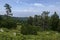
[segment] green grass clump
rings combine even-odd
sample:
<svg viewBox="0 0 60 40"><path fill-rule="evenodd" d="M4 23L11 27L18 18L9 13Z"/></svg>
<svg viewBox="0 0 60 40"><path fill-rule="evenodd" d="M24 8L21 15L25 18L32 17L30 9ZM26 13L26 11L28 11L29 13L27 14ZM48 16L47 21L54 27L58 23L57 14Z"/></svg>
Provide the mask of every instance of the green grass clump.
<svg viewBox="0 0 60 40"><path fill-rule="evenodd" d="M23 35L20 34L19 36L12 35L14 34L9 32L8 33L6 32L0 32L0 40L22 40L23 39Z"/></svg>
<svg viewBox="0 0 60 40"><path fill-rule="evenodd" d="M38 35L25 35L25 39L28 40L60 40L60 33L56 32L52 32L54 31L50 32L38 32Z"/></svg>

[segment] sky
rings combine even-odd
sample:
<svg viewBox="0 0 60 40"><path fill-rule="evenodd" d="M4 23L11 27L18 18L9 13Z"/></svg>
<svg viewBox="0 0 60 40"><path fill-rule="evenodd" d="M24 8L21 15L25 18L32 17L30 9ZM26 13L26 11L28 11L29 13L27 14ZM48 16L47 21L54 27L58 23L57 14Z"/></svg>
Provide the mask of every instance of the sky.
<svg viewBox="0 0 60 40"><path fill-rule="evenodd" d="M13 15L13 16L20 17L25 17L37 15L42 15L40 14L44 11L49 11L51 13L48 15L52 15L55 11L59 14L57 15L60 15L59 12L60 14L60 0L0 0L0 15L2 15L6 14L5 10L6 11L4 6L6 3L10 5L12 8L11 8Z"/></svg>

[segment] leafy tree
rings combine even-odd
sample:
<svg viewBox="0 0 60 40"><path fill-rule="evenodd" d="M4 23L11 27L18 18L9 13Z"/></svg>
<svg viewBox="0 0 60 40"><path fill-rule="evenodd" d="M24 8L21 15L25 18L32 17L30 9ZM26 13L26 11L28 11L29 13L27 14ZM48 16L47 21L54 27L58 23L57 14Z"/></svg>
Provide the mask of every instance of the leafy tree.
<svg viewBox="0 0 60 40"><path fill-rule="evenodd" d="M55 31L57 30L59 22L59 17L57 13L55 11L54 13L51 17L51 29Z"/></svg>
<svg viewBox="0 0 60 40"><path fill-rule="evenodd" d="M39 24L39 16L37 15L35 15L33 20L33 24L36 26L40 25Z"/></svg>
<svg viewBox="0 0 60 40"><path fill-rule="evenodd" d="M33 25L33 17L30 16L27 21L27 22L29 25Z"/></svg>
<svg viewBox="0 0 60 40"><path fill-rule="evenodd" d="M44 30L48 29L49 23L49 15L48 17L49 12L47 11L43 11L43 13L41 15L42 19L41 17L42 23L43 30Z"/></svg>

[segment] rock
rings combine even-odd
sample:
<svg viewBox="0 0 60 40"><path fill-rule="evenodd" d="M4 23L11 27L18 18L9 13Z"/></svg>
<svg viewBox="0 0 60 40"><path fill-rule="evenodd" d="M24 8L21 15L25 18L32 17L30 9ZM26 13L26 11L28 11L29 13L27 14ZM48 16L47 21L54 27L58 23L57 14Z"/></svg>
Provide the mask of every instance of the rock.
<svg viewBox="0 0 60 40"><path fill-rule="evenodd" d="M57 32L56 34L58 34Z"/></svg>
<svg viewBox="0 0 60 40"><path fill-rule="evenodd" d="M16 32L14 32L13 35L16 36Z"/></svg>
<svg viewBox="0 0 60 40"><path fill-rule="evenodd" d="M49 32L45 33L47 34L51 33Z"/></svg>
<svg viewBox="0 0 60 40"><path fill-rule="evenodd" d="M2 29L0 29L0 32L4 32L4 30Z"/></svg>

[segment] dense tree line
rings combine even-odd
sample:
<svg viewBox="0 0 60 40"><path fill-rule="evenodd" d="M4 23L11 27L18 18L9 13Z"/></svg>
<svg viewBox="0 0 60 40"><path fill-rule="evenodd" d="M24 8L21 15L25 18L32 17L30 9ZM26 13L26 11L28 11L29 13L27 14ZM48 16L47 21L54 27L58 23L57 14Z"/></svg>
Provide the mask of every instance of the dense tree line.
<svg viewBox="0 0 60 40"><path fill-rule="evenodd" d="M59 20L60 22L59 16L55 11L54 14L50 16L48 16L49 12L48 11L44 11L41 15L36 15L33 17L30 16L28 19L28 22L27 23L31 25L38 26L42 27L44 31L45 30L46 30L50 29L55 31L55 29L56 31L59 26Z"/></svg>
<svg viewBox="0 0 60 40"><path fill-rule="evenodd" d="M4 16L0 16L0 28L8 28L9 29L14 28L14 30L17 26L17 24L15 20L11 17L10 16L7 20L6 18L8 17Z"/></svg>
<svg viewBox="0 0 60 40"><path fill-rule="evenodd" d="M60 31L60 19L59 19L59 15L57 14L57 12L54 12L54 14L53 14L50 17L49 14L50 12L47 11L43 11L41 15L35 15L33 18L32 16L28 17L28 20L26 21L27 25L32 25L30 26L31 28L28 28L29 26L25 26L20 29L23 29L24 31L22 31L23 32L23 34L26 32L27 29L28 33L32 31L33 32L32 30L29 31L29 29L32 29L34 25L35 30L34 31L46 31L46 30L58 31L59 32ZM32 27L31 26L32 26ZM24 28L24 29L23 28ZM36 33L36 32L35 33Z"/></svg>

